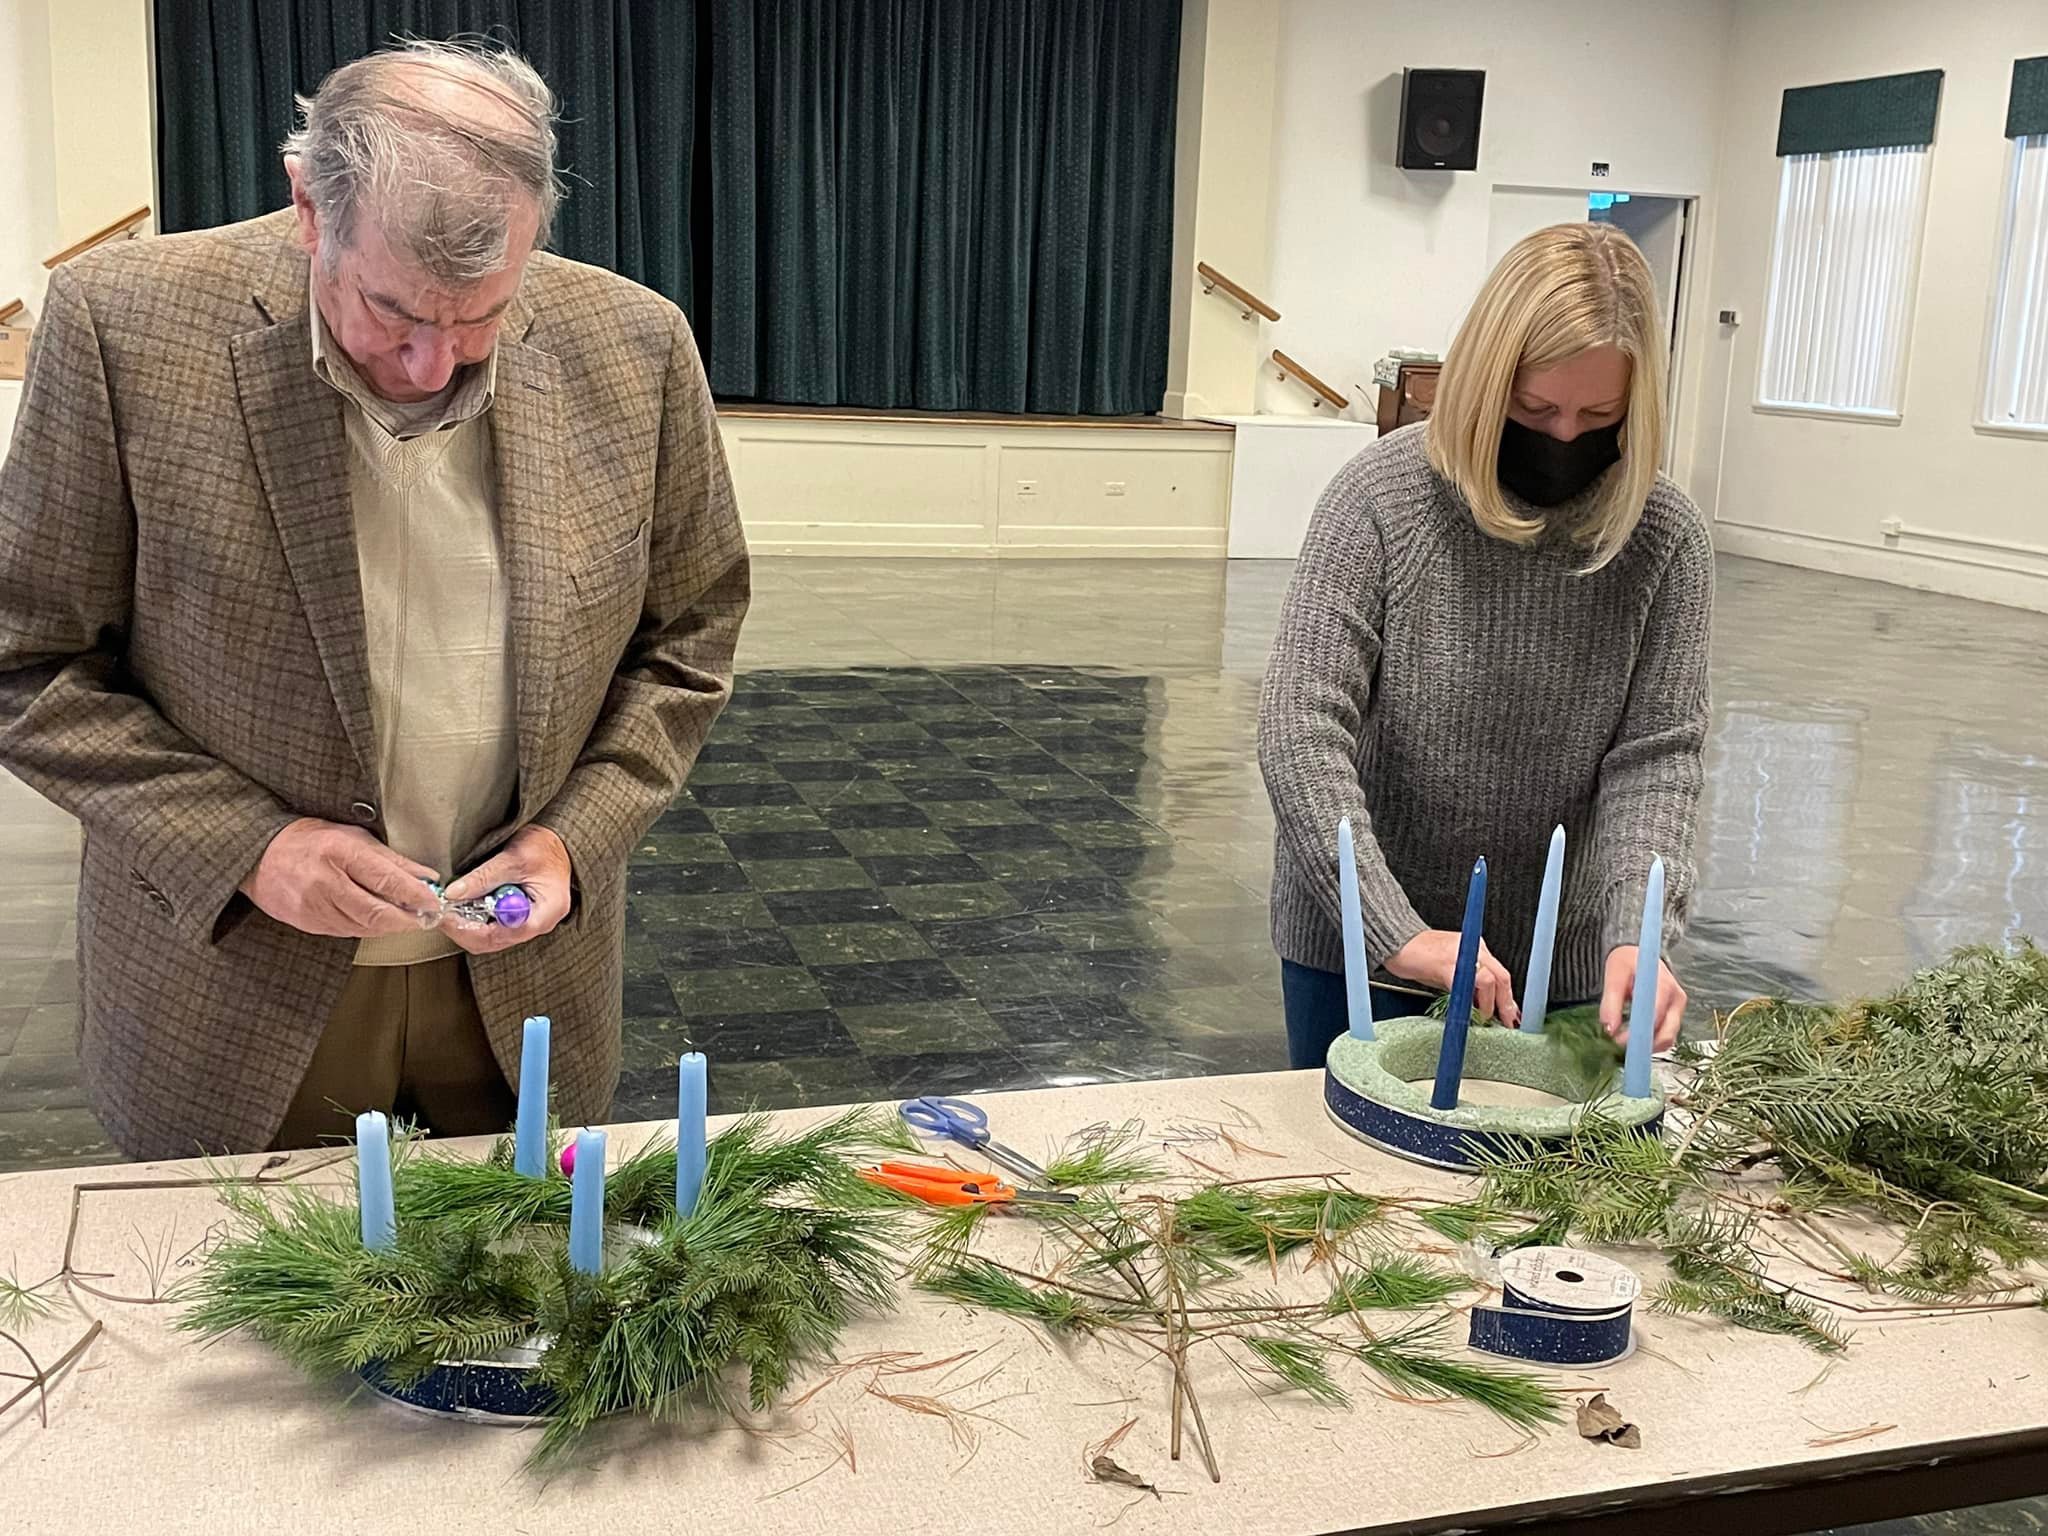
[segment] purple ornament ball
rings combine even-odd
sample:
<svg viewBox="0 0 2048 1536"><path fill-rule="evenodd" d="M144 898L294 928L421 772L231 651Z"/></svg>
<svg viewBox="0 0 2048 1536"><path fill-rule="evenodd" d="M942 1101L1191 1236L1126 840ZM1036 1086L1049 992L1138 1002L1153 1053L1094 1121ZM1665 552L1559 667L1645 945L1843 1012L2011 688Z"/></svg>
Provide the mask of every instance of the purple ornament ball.
<svg viewBox="0 0 2048 1536"><path fill-rule="evenodd" d="M564 1145L560 1154L559 1163L562 1173L566 1176L573 1177L575 1162L575 1142L573 1138Z"/></svg>
<svg viewBox="0 0 2048 1536"><path fill-rule="evenodd" d="M531 916L531 902L526 892L518 885L509 885L499 889L495 894L492 916L499 925L507 927L519 927Z"/></svg>

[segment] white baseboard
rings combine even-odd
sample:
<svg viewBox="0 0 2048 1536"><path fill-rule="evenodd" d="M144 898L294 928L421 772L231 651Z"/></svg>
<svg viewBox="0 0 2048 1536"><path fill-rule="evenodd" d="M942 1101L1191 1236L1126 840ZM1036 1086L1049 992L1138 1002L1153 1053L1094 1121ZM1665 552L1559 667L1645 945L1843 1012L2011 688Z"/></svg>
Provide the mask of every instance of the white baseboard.
<svg viewBox="0 0 2048 1536"><path fill-rule="evenodd" d="M1981 556L1897 550L1719 520L1712 525L1715 548L1723 553L2027 610L2048 612L2048 574L1995 561L1994 551Z"/></svg>

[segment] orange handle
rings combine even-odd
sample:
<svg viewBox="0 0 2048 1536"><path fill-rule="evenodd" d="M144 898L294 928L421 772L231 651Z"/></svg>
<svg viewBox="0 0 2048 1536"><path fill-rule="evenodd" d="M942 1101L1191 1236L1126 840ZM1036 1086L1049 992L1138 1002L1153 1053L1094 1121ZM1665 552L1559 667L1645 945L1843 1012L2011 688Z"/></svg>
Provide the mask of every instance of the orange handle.
<svg viewBox="0 0 2048 1536"><path fill-rule="evenodd" d="M956 1170L936 1166L890 1162L859 1170L862 1178L932 1204L955 1206L1000 1203L1015 1199L1015 1190L998 1177L965 1175Z"/></svg>

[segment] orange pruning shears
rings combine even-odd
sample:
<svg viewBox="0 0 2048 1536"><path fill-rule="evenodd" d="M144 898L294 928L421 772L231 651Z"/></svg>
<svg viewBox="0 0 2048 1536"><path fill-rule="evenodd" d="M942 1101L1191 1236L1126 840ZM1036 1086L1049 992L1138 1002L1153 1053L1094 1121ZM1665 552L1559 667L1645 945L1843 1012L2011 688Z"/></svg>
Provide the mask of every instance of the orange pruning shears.
<svg viewBox="0 0 2048 1536"><path fill-rule="evenodd" d="M1078 1204L1077 1195L1017 1188L995 1174L975 1174L944 1166L894 1162L886 1162L857 1170L865 1180L931 1204L952 1206L991 1205L1007 1203L1065 1205Z"/></svg>

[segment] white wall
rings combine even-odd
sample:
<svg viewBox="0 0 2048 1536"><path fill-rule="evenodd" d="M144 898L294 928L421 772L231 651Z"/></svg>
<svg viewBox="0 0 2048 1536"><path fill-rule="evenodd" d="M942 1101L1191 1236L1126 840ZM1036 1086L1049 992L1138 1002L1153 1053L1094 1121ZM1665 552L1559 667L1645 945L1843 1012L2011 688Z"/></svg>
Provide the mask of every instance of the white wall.
<svg viewBox="0 0 2048 1536"><path fill-rule="evenodd" d="M49 0L48 15L49 104L56 167L58 242L41 254L70 245L144 204L154 205L153 71L151 65L150 0ZM9 0L13 3L41 4L43 0Z"/></svg>
<svg viewBox="0 0 2048 1536"><path fill-rule="evenodd" d="M1394 346L1443 348L1485 275L1494 187L1607 187L1630 192L1703 195L1713 186L1732 0L1464 0L1455 6L1419 6L1394 0L1286 0L1281 31L1274 152L1272 300L1283 313L1272 342L1342 390L1369 384L1372 361ZM1478 170L1464 173L1402 171L1394 163L1403 67L1483 68L1487 73ZM1261 384L1260 410L1304 411L1306 395L1268 373ZM1596 159L1613 167L1604 183L1588 176Z"/></svg>
<svg viewBox="0 0 2048 1536"><path fill-rule="evenodd" d="M1741 0L1727 85L1711 276L1701 286L1710 309L1736 308L1743 322L1732 334L1710 326L1695 350L1701 383L1693 492L1717 514L1716 540L1724 549L1992 600L2048 608L2047 442L1986 435L1972 426L1981 396L1984 340L2009 146L2001 136L2014 58L2048 53L2048 7L2039 0L1984 0L1939 8L1910 0L1863 0L1853 7L1824 0ZM1779 178L1774 148L1781 92L1791 86L1927 69L1944 71L1902 423L1895 425L1759 413L1753 408ZM1889 518L1921 531L1888 543L1880 525Z"/></svg>
<svg viewBox="0 0 2048 1536"><path fill-rule="evenodd" d="M0 212L0 305L25 297L32 309L39 306L46 277L40 261L55 249L57 192L52 144L48 27L46 0L10 0L0 6Z"/></svg>
<svg viewBox="0 0 2048 1536"><path fill-rule="evenodd" d="M734 409L720 412L720 429L751 548L762 554L962 556L1223 557L1229 517L1233 433L1226 428L1029 424L992 418L839 417Z"/></svg>
<svg viewBox="0 0 2048 1536"><path fill-rule="evenodd" d="M32 316L40 306L48 277L40 262L55 249L57 193L51 129L50 65L47 0L7 0L0 4L0 306L24 298ZM21 393L20 383L0 380L0 458L5 455Z"/></svg>

